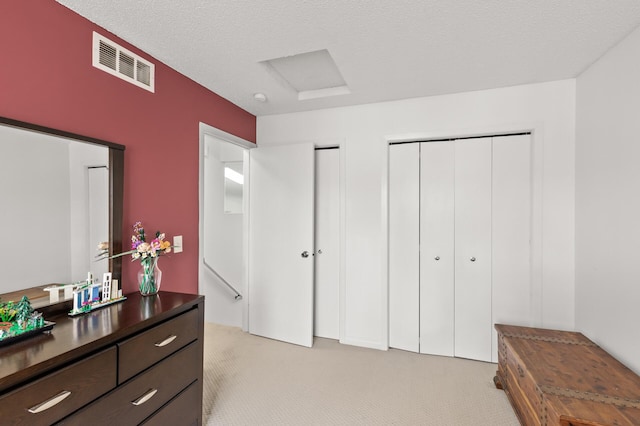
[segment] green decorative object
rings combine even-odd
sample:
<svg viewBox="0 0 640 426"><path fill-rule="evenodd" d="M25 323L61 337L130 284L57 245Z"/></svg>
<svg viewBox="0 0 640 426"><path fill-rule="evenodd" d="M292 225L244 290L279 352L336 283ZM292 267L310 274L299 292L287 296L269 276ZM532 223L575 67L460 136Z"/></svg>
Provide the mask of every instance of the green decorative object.
<svg viewBox="0 0 640 426"><path fill-rule="evenodd" d="M55 323L45 321L40 313L34 311L27 296L23 296L20 301L16 303L12 301L4 302L0 302L0 346L6 344L52 329Z"/></svg>
<svg viewBox="0 0 640 426"><path fill-rule="evenodd" d="M26 325L33 312L33 308L32 308L28 298L25 296L23 296L18 304L17 303L16 309L17 313L16 314L16 318L17 322L21 324Z"/></svg>
<svg viewBox="0 0 640 426"><path fill-rule="evenodd" d="M12 322L15 317L17 313L16 307L15 307L13 302L11 301L4 303L0 303L0 321L5 322Z"/></svg>

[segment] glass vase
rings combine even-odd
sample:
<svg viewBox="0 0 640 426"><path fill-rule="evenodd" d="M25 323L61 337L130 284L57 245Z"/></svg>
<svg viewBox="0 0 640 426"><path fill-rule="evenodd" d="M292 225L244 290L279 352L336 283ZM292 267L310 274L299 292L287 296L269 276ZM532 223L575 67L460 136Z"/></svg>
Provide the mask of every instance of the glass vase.
<svg viewBox="0 0 640 426"><path fill-rule="evenodd" d="M162 272L158 267L158 256L154 257L141 258L141 269L138 273L139 292L144 296L153 295L159 291L162 277Z"/></svg>

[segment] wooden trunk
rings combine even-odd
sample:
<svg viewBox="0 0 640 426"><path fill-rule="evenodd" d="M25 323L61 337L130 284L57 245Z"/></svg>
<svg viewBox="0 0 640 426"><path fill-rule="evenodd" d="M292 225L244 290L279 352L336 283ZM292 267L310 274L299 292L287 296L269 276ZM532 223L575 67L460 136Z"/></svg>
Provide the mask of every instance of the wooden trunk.
<svg viewBox="0 0 640 426"><path fill-rule="evenodd" d="M598 426L613 425L640 425L640 377L580 333L495 324L498 335L499 364L495 381L497 387L504 389L522 425Z"/></svg>

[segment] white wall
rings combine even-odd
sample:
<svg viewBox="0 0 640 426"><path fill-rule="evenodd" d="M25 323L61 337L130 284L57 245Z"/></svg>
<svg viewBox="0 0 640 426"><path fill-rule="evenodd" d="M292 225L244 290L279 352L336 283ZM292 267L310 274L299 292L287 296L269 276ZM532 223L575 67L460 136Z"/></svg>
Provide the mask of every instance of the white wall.
<svg viewBox="0 0 640 426"><path fill-rule="evenodd" d="M64 283L70 280L70 216L69 159L68 142L47 135L0 125L0 240L0 261L1 265L0 293L18 290L24 288L58 282Z"/></svg>
<svg viewBox="0 0 640 426"><path fill-rule="evenodd" d="M640 374L640 342L638 338L640 319L640 166L640 54L640 30L636 30L577 78L576 157L576 328L607 350L636 372Z"/></svg>
<svg viewBox="0 0 640 426"><path fill-rule="evenodd" d="M575 79L556 82L408 100L306 112L257 117L257 146L308 141L344 140L346 163L346 266L345 310L342 341L346 343L383 349L387 346L386 213L387 139L416 139L525 130L534 131L534 206L534 229L540 230L534 241L533 299L537 301L533 309L537 313L532 325L568 329L574 327L574 145Z"/></svg>

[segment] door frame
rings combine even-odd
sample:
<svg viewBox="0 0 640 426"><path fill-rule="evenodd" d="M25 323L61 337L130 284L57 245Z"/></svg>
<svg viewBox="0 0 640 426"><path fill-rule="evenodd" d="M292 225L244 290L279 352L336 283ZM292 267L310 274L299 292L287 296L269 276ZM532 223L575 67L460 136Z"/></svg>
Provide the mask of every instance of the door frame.
<svg viewBox="0 0 640 426"><path fill-rule="evenodd" d="M447 129L439 131L421 132L385 135L381 141L383 145L381 202L382 252L381 281L385 290L383 300L385 317L382 322L382 336L386 336L386 349L389 348L389 213L389 148L390 144L402 142L416 142L434 140L493 136L517 133L530 133L531 143L532 202L531 221L531 256L530 269L531 287L530 291L531 299L531 326L542 327L543 323L542 298L543 276L542 235L543 178L544 174L543 163L544 129L542 123L520 123L459 129Z"/></svg>
<svg viewBox="0 0 640 426"><path fill-rule="evenodd" d="M247 295L248 283L248 242L249 238L248 234L249 222L248 198L249 184L250 177L248 173L248 151L257 147L257 144L244 139L219 129L202 122L199 122L199 195L198 252L198 291L200 294L200 285L204 279L204 239L202 238L204 230L204 165L205 143L205 134L232 144L237 145L245 149L243 165L245 180L245 188L243 196L243 229L242 234L243 253L242 266L243 272L241 286L244 294L240 303L242 303L242 327L243 331L248 331L248 311L247 307L248 299Z"/></svg>

